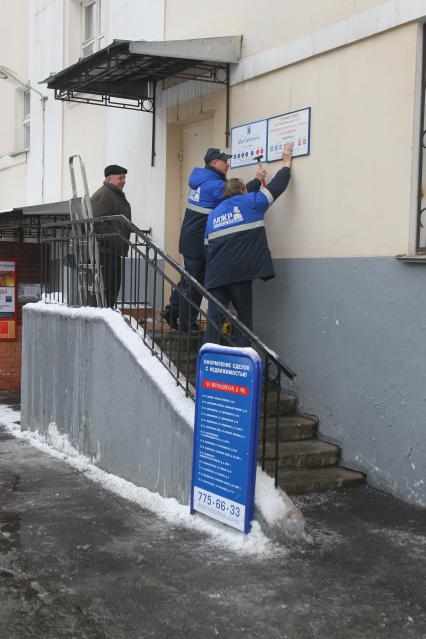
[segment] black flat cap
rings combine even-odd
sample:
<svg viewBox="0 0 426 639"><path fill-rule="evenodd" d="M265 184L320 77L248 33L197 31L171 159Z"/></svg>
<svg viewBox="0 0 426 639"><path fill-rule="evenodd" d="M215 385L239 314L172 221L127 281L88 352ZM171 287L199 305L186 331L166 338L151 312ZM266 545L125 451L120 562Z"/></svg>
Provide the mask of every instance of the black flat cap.
<svg viewBox="0 0 426 639"><path fill-rule="evenodd" d="M226 153L226 152L221 149L215 148L209 148L206 153L204 159L205 163L207 164L216 159L226 161L232 157L232 156Z"/></svg>
<svg viewBox="0 0 426 639"><path fill-rule="evenodd" d="M127 169L121 166L114 164L112 165L108 165L104 170L104 176L107 177L111 175L126 174L128 173Z"/></svg>

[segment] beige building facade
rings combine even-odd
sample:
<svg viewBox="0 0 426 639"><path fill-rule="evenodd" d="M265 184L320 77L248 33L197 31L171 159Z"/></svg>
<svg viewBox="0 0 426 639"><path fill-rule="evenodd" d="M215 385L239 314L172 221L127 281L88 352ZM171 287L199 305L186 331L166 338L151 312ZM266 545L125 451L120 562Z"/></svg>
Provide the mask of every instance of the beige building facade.
<svg viewBox="0 0 426 639"><path fill-rule="evenodd" d="M268 53L271 59L299 40L300 60L265 73L247 73L247 79L238 81L243 72L234 72L230 96L230 124L235 126L307 107L312 109L311 154L294 162L292 185L285 199L274 204L268 219L273 257L340 257L402 254L415 252L415 239L419 126L420 81L418 67L422 52L422 23L413 21L365 38L361 37L344 46L336 46L314 56L304 52L310 37L320 43L334 27L338 39L338 25L347 29L364 13L364 21L374 20L385 2L348 2L298 3L270 1L268 5L265 20L253 20L256 3L236 2L227 7L225 24L236 26L243 35L242 64L255 68ZM168 156L176 154L176 124L184 129L201 119L211 118L211 140L212 145L224 146L224 92L213 97L199 96L168 109ZM223 18L219 13L206 21L201 13L197 14L194 4L188 0L182 4L166 3L165 39L224 36ZM249 168L230 171L248 178L251 174ZM270 177L277 169L277 163L271 163L267 166ZM175 193L176 189L171 178L165 186ZM173 218L170 208L166 206L166 216ZM389 189L389 178L398 176ZM274 22L285 28L278 30L272 26ZM165 242L172 251L172 240Z"/></svg>

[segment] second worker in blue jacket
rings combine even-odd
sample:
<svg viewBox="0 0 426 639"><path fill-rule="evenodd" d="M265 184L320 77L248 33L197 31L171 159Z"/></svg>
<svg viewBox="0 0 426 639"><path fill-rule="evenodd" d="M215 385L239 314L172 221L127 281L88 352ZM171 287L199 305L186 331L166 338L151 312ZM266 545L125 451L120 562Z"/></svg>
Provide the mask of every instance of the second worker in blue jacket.
<svg viewBox="0 0 426 639"><path fill-rule="evenodd" d="M221 149L215 148L208 148L204 158L205 166L194 168L188 180L189 191L186 209L181 229L179 241L179 251L183 256L185 270L201 284L204 285L206 258L204 248L204 240L206 224L208 215L223 199L224 189L231 156ZM184 278L172 294L167 319L172 326L176 325L179 316L183 331L190 329L197 329L196 319L203 296ZM246 187L248 191L257 191L261 186L261 182L265 175L264 169L259 165L254 179L247 183ZM184 296L180 306L181 297L180 290ZM183 301L188 298L193 304Z"/></svg>
<svg viewBox="0 0 426 639"><path fill-rule="evenodd" d="M283 154L283 166L269 183L256 192L248 193L246 187L242 181L236 178L227 181L224 192L225 200L209 214L206 227L205 240L207 263L204 284L211 294L227 308L231 301L240 320L249 330L253 329L252 310L252 280L257 279L268 280L275 276L272 260L267 240L264 217L269 207L286 189L290 179L290 171L292 159L292 145L286 143ZM216 306L210 302L208 310L208 324L204 342L219 342L218 328L224 318ZM249 338L237 331L235 344L239 346L249 346Z"/></svg>

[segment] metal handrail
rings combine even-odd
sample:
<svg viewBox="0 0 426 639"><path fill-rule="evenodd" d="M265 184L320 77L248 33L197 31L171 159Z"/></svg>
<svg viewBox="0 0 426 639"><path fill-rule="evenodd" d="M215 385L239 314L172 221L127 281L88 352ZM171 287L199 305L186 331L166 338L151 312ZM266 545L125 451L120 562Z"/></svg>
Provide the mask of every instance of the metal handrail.
<svg viewBox="0 0 426 639"><path fill-rule="evenodd" d="M248 328L232 313L168 254L154 243L150 237L122 215L109 216L98 217L94 219L96 220L85 218L76 223L88 224L87 223L111 222L114 223L119 222L127 226L135 235L143 240L143 246L151 248L182 277L191 281L191 285L202 294L204 298L216 305L224 316L232 320L235 326L243 330L246 335L280 367L285 375L292 381L296 376L296 373L279 358L277 354L264 344L260 338ZM77 222L68 221L43 225L43 229L63 228L64 225L73 225ZM107 234L103 233L95 234L101 237L115 236L115 233ZM133 245L130 242L122 238L129 246ZM164 274L171 284L174 282ZM193 305L191 300L187 300L189 304ZM137 244L133 246L137 250Z"/></svg>
<svg viewBox="0 0 426 639"><path fill-rule="evenodd" d="M280 405L283 391L283 377L293 381L296 374L255 334L169 255L154 243L151 238L122 215L115 215L49 223L42 226L42 265L44 292L48 298L54 294L69 305L81 305L81 299L92 300L94 306L99 305L99 298L92 295L90 275L94 270L100 274L105 267L104 255L113 256L114 243L118 242L130 252L130 259L127 265L125 255L113 257L123 274L123 283L121 287L121 301L114 302L113 307L121 310L126 320L138 333L154 355L158 358L189 397L195 398L195 353L202 343L201 321L209 321L222 341L233 346L232 332L246 336L264 362L263 403L263 430L261 440L262 456L262 468L266 466L267 431L272 432L275 445L275 482L278 486ZM166 288L179 293L179 322L176 330L165 326L164 315ZM76 253L74 245L82 242L82 228L84 241L100 250L86 251L90 256L91 264L75 263L66 269L68 255ZM191 299L191 291L196 291L219 311L219 322L214 324L204 310ZM189 314L184 316L190 321L192 312L202 319L197 324L196 334L182 328L182 309L184 304ZM86 287L84 296L72 294L76 285L80 287L82 281ZM190 294L184 293L174 277L189 286ZM274 427L268 425L267 405L275 419ZM126 283L130 285L130 302L126 301ZM228 323L231 332L223 333L224 322ZM157 319L156 312L159 307L161 320ZM166 267L170 268L173 275L165 273ZM148 316L152 311L151 324Z"/></svg>

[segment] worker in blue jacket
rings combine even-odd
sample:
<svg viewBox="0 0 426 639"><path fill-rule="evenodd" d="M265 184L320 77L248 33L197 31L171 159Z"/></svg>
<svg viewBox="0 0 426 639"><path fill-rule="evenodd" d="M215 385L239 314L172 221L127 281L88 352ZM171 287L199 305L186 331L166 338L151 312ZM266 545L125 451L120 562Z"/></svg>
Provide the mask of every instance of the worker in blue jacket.
<svg viewBox="0 0 426 639"><path fill-rule="evenodd" d="M205 243L207 258L205 278L205 288L226 307L232 302L240 321L251 330L253 326L252 315L252 280L257 279L268 280L275 276L272 260L267 240L264 217L269 207L285 190L289 182L292 157L292 144L286 144L283 153L283 166L269 183L256 192L248 193L246 187L242 181L236 178L227 181L224 192L225 200L209 214L205 234ZM219 342L218 328L223 320L217 307L210 301L208 309L208 325L204 342ZM249 346L249 339L237 331L235 344L239 346Z"/></svg>
<svg viewBox="0 0 426 639"><path fill-rule="evenodd" d="M185 270L201 284L204 285L204 279L206 259L204 248L204 237L208 214L223 200L223 194L231 156L219 148L209 148L204 157L205 167L198 167L193 169L188 181L189 191L186 210L181 229L179 244L179 251L183 256ZM170 301L170 306L166 308L163 316L172 326L177 327L177 318L181 317L181 326L184 331L197 328L196 320L202 296L187 280L183 279L173 292ZM266 172L260 165L255 178L247 184L247 191L256 191L260 188ZM185 302L180 305L181 296L179 291L194 303L194 306Z"/></svg>

